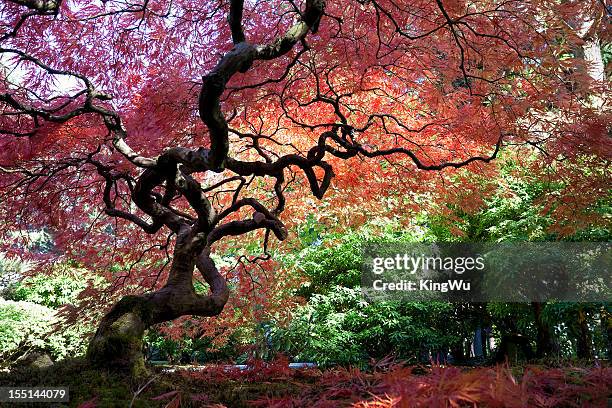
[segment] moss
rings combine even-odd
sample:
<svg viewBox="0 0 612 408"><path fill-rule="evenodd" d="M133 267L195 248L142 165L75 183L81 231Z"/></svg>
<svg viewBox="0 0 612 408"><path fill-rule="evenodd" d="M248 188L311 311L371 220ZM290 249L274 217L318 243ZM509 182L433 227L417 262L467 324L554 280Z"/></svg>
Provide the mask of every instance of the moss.
<svg viewBox="0 0 612 408"><path fill-rule="evenodd" d="M208 381L190 377L175 373L161 373L158 368L156 373L151 373L145 378L138 378L115 370L93 367L84 359L73 359L56 363L53 367L41 369L23 367L7 373L0 373L0 383L4 386L69 386L70 403L57 406L68 407L76 407L95 398L97 407L125 407L129 406L135 392L155 376L154 380L135 398L133 407L165 407L171 398L156 400L152 399L171 391L180 390L183 396L181 407L200 407L203 403L191 400L191 395L205 395L210 403L220 403L228 407L240 408L253 406L247 402L266 396L279 396L299 393L300 385L288 382L273 382L251 383L240 381ZM41 404L30 404L31 407L40 407Z"/></svg>
<svg viewBox="0 0 612 408"><path fill-rule="evenodd" d="M96 397L99 407L125 406L129 404L119 402L131 394L131 385L129 377L124 376L117 372L92 367L83 359L72 359L56 363L52 367L41 369L29 367L23 367L7 373L0 374L0 383L7 386L65 386L69 387L70 402L61 406L75 407ZM30 404L34 407L41 404Z"/></svg>
<svg viewBox="0 0 612 408"><path fill-rule="evenodd" d="M134 376L138 377L147 373L144 364L144 360L142 352L142 340L133 336L116 334L111 336L107 336L91 344L87 354L87 358L94 366L107 368L129 372Z"/></svg>
<svg viewBox="0 0 612 408"><path fill-rule="evenodd" d="M87 358L93 365L112 368L129 372L136 378L147 374L145 367L142 353L143 339L146 324L141 314L150 310L146 300L140 297L130 296L122 299L104 319L98 331L90 343L87 353Z"/></svg>
<svg viewBox="0 0 612 408"><path fill-rule="evenodd" d="M106 362L111 362L125 360L132 360L132 355L139 353L142 347L142 340L134 336L115 333L99 337L91 343L87 353L87 357L92 363L99 364L103 364Z"/></svg>
<svg viewBox="0 0 612 408"><path fill-rule="evenodd" d="M127 313L133 312L139 316L143 322L150 322L151 320L153 306L151 301L141 296L125 296L113 307L106 317L113 320Z"/></svg>

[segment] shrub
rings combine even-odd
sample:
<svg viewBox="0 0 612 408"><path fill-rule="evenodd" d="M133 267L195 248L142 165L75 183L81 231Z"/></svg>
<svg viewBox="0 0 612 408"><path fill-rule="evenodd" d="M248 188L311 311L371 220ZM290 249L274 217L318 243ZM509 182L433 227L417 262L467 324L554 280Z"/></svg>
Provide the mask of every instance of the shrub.
<svg viewBox="0 0 612 408"><path fill-rule="evenodd" d="M59 323L54 311L48 307L30 302L7 300L0 298L0 365L10 365L31 351L41 351L49 354L56 360L60 360L70 356L80 355L84 352L86 344L82 337L83 331L78 328L63 329L62 331L54 331L56 324Z"/></svg>
<svg viewBox="0 0 612 408"><path fill-rule="evenodd" d="M43 274L25 278L13 286L9 292L7 298L16 301L21 301L32 302L52 308L57 308L63 305L74 303L79 293L86 287L86 280L75 278L74 273L69 272L67 267L55 274L50 276Z"/></svg>
<svg viewBox="0 0 612 408"><path fill-rule="evenodd" d="M4 253L0 253L0 296L4 293L23 277L24 274L31 269L32 265L30 262L23 262L16 258L9 257Z"/></svg>
<svg viewBox="0 0 612 408"><path fill-rule="evenodd" d="M171 338L158 330L160 328L152 328L146 334L144 338L145 347L147 351L146 356L149 361L168 361L171 363L201 363L215 361L228 361L235 360L239 355L239 348L236 342L235 336L230 336L226 343L218 349L213 343L213 338L205 336L199 337L192 337L185 335L177 339Z"/></svg>
<svg viewBox="0 0 612 408"><path fill-rule="evenodd" d="M272 328L272 342L276 349L289 354L299 361L313 361L323 366L329 366L334 364L347 365L363 365L368 363L371 358L378 359L384 357L392 351L400 358L417 361L430 352L447 350L459 340L456 334L458 329L453 323L452 315L455 310L450 303L436 302L423 303L415 302L386 302L368 303L363 298L360 289L354 289L337 286L324 295L320 294L313 295L309 302L296 310L292 320L286 328Z"/></svg>

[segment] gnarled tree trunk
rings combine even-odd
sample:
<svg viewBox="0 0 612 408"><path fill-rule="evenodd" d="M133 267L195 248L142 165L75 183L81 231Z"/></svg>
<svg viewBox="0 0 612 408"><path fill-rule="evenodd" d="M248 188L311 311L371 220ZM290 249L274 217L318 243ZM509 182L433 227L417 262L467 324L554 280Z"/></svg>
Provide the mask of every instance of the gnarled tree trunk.
<svg viewBox="0 0 612 408"><path fill-rule="evenodd" d="M157 323L171 320L184 315L215 316L221 312L228 298L229 292L225 280L219 273L207 251L196 257L185 252L185 248L179 246L175 251L175 256L167 285L159 290L145 295L124 297L109 311L103 319L89 345L87 352L87 358L93 365L125 371L138 375L145 371L143 353L143 337L146 329ZM192 283L192 274L195 265L209 285L212 293L205 296L196 293Z"/></svg>
<svg viewBox="0 0 612 408"><path fill-rule="evenodd" d="M142 341L145 330L152 325L185 315L214 316L221 312L228 298L228 287L210 257L210 245L226 236L239 235L259 229L273 232L281 240L286 237L286 229L277 216L285 208L281 189L285 168L296 165L303 169L316 197L321 198L327 188L333 175L332 167L322 159L327 151L337 152L325 146L325 139L338 136L333 131L321 134L319 144L311 149L306 156L288 155L274 162L245 162L229 158L228 124L221 110L220 99L230 78L238 72L246 72L255 60L268 60L284 56L311 31L316 31L326 3L320 0L306 0L303 11L289 29L271 43L257 46L246 41L242 25L243 0L231 0L228 19L231 27L234 48L223 56L211 72L204 76L198 103L200 117L209 130L210 149L201 148L196 150L177 147L167 149L155 159L140 156L125 143L126 131L119 116L111 111L101 110L106 127L114 134L113 146L132 163L144 169L131 190L132 198L137 207L151 218L151 224L136 215L116 208L111 192L116 182L123 175L112 172L112 168L91 158L89 160L106 180L104 199L107 214L133 222L148 233L155 233L165 225L177 235L171 270L166 285L158 291L140 296L129 296L121 299L103 319L88 348L87 357L93 364L136 371L143 369ZM201 185L191 174L211 172L221 173L226 168L234 172L242 182L236 191L232 205L217 214ZM271 176L277 179L275 191L278 196L278 205L272 212L252 197L238 200L239 193L246 181L243 176ZM196 267L210 286L211 293L207 296L196 294L193 285L193 272ZM252 219L220 223L225 218L245 207L250 207L255 211ZM171 202L180 195L184 197L197 216L193 216L171 208ZM323 169L325 174L320 185L313 170L315 166ZM351 149L340 156L356 156L359 150ZM158 186L164 186L164 195L154 192Z"/></svg>

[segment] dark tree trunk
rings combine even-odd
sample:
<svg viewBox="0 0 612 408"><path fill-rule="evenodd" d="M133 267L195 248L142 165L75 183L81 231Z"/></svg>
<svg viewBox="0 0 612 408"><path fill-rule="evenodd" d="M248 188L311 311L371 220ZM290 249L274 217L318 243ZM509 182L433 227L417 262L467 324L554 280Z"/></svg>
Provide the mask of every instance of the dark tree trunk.
<svg viewBox="0 0 612 408"><path fill-rule="evenodd" d="M593 355L592 350L592 343L590 330L588 326L587 315L583 308L578 311L578 325L577 348L577 357L580 359L584 359L588 360L592 359Z"/></svg>
<svg viewBox="0 0 612 408"><path fill-rule="evenodd" d="M464 341L462 340L461 342L453 346L451 350L451 354L453 358L454 362L454 364L458 364L463 361L465 360L464 345Z"/></svg>
<svg viewBox="0 0 612 408"><path fill-rule="evenodd" d="M94 366L104 366L117 369L130 371L137 375L144 371L144 360L142 351L143 347L142 342L145 330L150 326L150 317L152 313L150 301L145 297L133 296L126 296L119 301L103 319L89 345L87 352L87 358Z"/></svg>
<svg viewBox="0 0 612 408"><path fill-rule="evenodd" d="M176 257L179 251L175 251L175 256L167 285L157 291L139 296L125 296L104 317L89 345L87 352L87 358L93 365L130 372L134 375L138 375L145 371L143 352L143 337L146 329L155 324L172 320L184 315L215 316L221 312L228 298L229 293L225 280L218 272L208 253L200 255L196 262L187 258ZM192 275L195 264L211 287L211 294L206 296L196 294L192 282Z"/></svg>
<svg viewBox="0 0 612 408"><path fill-rule="evenodd" d="M483 357L483 352L482 331L480 325L478 325L474 332L472 343L474 352L474 357L479 358Z"/></svg>
<svg viewBox="0 0 612 408"><path fill-rule="evenodd" d="M488 328L486 328L481 330L481 334L482 352L483 356L485 359L489 357L488 348Z"/></svg>
<svg viewBox="0 0 612 408"><path fill-rule="evenodd" d="M600 317L600 322L604 340L604 346L607 360L612 360L612 316L605 306L602 309Z"/></svg>
<svg viewBox="0 0 612 408"><path fill-rule="evenodd" d="M542 315L543 303L539 302L531 302L537 332L536 343L536 357L541 358L548 356L554 353L556 348L552 338L549 326L543 321Z"/></svg>
<svg viewBox="0 0 612 408"><path fill-rule="evenodd" d="M528 338L518 333L509 333L503 335L494 360L498 363L506 362L515 363L520 361L531 360L534 356L531 345Z"/></svg>

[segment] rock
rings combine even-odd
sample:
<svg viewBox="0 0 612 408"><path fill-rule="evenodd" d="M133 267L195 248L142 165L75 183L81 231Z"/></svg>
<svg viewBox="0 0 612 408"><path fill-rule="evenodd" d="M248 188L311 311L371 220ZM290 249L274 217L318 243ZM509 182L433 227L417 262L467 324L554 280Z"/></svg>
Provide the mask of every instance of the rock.
<svg viewBox="0 0 612 408"><path fill-rule="evenodd" d="M26 366L33 368L46 368L52 366L54 363L50 356L46 353L36 352L32 352L27 355L20 361L21 365Z"/></svg>

